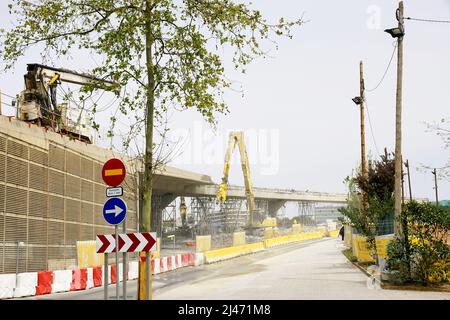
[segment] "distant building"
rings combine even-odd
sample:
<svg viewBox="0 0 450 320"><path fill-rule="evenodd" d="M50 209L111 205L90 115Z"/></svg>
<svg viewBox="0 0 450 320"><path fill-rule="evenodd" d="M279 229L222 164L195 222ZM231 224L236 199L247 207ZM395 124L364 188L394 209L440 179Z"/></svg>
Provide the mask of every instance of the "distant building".
<svg viewBox="0 0 450 320"><path fill-rule="evenodd" d="M339 217L343 217L343 216L338 210L338 209L343 206L335 206L330 205L326 206L317 206L314 208L314 212L315 220L317 224L326 224L328 219L329 220L335 221L337 222Z"/></svg>

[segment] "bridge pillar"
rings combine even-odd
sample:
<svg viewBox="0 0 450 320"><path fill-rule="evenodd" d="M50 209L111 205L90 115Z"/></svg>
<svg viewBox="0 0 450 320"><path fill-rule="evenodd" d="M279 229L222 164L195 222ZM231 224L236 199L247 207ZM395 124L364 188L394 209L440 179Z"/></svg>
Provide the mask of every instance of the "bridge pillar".
<svg viewBox="0 0 450 320"><path fill-rule="evenodd" d="M287 202L284 200L269 200L268 203L268 215L271 217L276 217L278 210Z"/></svg>

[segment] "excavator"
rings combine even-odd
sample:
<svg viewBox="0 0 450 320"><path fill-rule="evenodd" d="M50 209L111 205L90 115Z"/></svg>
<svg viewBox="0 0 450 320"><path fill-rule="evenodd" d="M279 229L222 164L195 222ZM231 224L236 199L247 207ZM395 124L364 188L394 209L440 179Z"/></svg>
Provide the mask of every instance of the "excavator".
<svg viewBox="0 0 450 320"><path fill-rule="evenodd" d="M230 132L228 145L225 157L225 161L222 180L221 184L219 185L219 189L216 195L216 203L225 203L228 191L228 179L231 159L236 145L238 145L241 159L241 165L244 177L245 189L247 203L248 219L248 223L247 228L251 229L254 228L260 228L254 223L255 205L252 183L250 176L250 168L246 149L245 145L243 132Z"/></svg>
<svg viewBox="0 0 450 320"><path fill-rule="evenodd" d="M63 82L84 86L88 84L103 88L110 88L117 85L116 83L87 74L65 69L51 67L39 64L27 64L27 72L24 76L25 84L25 89L21 92L17 102L18 104L18 119L25 121L35 123L40 126L52 128L57 132L67 134L72 137L88 143L92 143L92 138L88 135L89 126L89 122L84 110L74 110L70 108L68 103L57 104L57 86Z"/></svg>

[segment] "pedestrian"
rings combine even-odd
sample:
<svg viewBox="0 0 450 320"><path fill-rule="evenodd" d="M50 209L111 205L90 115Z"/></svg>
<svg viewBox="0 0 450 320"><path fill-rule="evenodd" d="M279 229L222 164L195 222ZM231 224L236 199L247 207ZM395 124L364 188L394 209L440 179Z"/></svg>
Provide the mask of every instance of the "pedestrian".
<svg viewBox="0 0 450 320"><path fill-rule="evenodd" d="M344 241L344 227L343 225L340 229L339 234L342 238L342 241Z"/></svg>

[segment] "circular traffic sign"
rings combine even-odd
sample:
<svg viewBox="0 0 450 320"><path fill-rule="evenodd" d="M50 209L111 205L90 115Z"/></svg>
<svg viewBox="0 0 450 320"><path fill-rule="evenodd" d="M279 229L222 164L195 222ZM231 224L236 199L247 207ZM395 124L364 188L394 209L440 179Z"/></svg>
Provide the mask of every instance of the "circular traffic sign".
<svg viewBox="0 0 450 320"><path fill-rule="evenodd" d="M120 224L125 218L126 217L127 209L126 203L121 199L119 198L110 198L104 203L103 210L103 215L107 223L114 225Z"/></svg>
<svg viewBox="0 0 450 320"><path fill-rule="evenodd" d="M114 187L120 185L124 179L126 174L126 171L125 166L121 160L114 158L109 160L104 164L104 165L102 169L102 177L105 183L110 186Z"/></svg>

